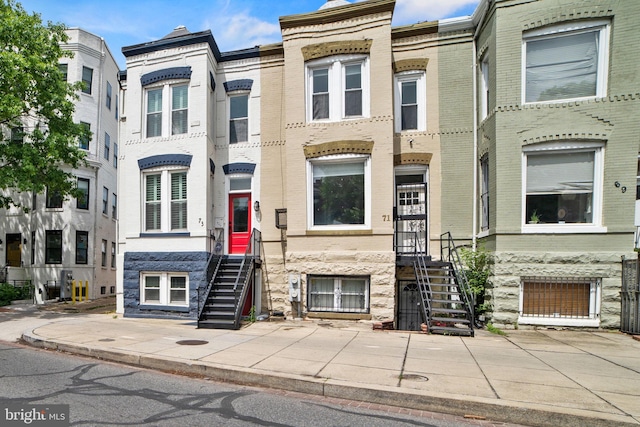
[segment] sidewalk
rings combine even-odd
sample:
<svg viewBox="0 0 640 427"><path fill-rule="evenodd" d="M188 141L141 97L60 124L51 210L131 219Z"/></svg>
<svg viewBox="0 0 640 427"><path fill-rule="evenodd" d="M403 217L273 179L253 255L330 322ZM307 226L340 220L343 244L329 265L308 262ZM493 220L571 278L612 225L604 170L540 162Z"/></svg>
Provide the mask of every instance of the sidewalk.
<svg viewBox="0 0 640 427"><path fill-rule="evenodd" d="M13 341L21 337L30 344L148 368L190 373L217 380L443 413L484 417L488 419L532 426L595 426L640 425L640 342L618 332L554 331L511 331L505 337L478 330L475 339L394 331L373 331L370 324L324 321L313 322L301 321L257 322L237 331L197 329L192 321L123 318L112 314L65 314L28 312L0 313L0 340Z"/></svg>

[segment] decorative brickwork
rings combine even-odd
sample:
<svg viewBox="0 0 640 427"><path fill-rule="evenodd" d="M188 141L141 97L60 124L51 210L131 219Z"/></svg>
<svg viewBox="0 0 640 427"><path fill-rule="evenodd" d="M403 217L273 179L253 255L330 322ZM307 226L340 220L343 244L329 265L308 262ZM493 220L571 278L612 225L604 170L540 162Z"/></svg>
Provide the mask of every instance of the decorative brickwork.
<svg viewBox="0 0 640 427"><path fill-rule="evenodd" d="M349 40L345 41L340 41L323 43L304 46L302 49L303 56L305 61L337 55L350 54L369 54L371 49L372 40Z"/></svg>
<svg viewBox="0 0 640 427"><path fill-rule="evenodd" d="M408 59L396 61L393 63L394 73L398 73L408 71L425 71L427 67L429 60L428 58L416 58L414 59Z"/></svg>
<svg viewBox="0 0 640 427"><path fill-rule="evenodd" d="M433 155L432 153L404 153L395 155L394 156L394 166L407 165L429 165Z"/></svg>
<svg viewBox="0 0 640 427"><path fill-rule="evenodd" d="M304 149L305 157L308 159L329 155L346 154L371 154L373 149L374 141L334 141L325 143L305 146Z"/></svg>

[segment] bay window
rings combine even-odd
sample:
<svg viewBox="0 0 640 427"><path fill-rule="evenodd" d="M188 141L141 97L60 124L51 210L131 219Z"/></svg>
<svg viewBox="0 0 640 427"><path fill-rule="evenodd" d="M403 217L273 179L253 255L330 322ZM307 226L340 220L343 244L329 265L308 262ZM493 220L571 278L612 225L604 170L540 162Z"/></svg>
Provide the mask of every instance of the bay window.
<svg viewBox="0 0 640 427"><path fill-rule="evenodd" d="M319 121L338 121L344 119L369 117L369 67L368 56L358 55L340 55L338 56L309 61L306 65L307 69L307 118L308 122Z"/></svg>
<svg viewBox="0 0 640 427"><path fill-rule="evenodd" d="M311 229L361 229L369 227L370 221L370 161L369 156L353 155L341 155L339 156L326 156L310 160L308 164L309 181L308 185L309 203L309 223Z"/></svg>
<svg viewBox="0 0 640 427"><path fill-rule="evenodd" d="M543 144L524 149L524 217L525 231L551 231L561 229L565 231L594 231L593 227L601 226L602 174L602 145L596 143L586 144Z"/></svg>
<svg viewBox="0 0 640 427"><path fill-rule="evenodd" d="M182 134L188 133L188 84L174 84L148 88L146 91L146 135L148 138Z"/></svg>
<svg viewBox="0 0 640 427"><path fill-rule="evenodd" d="M525 103L563 100L606 96L606 89L609 49L608 50L609 28L609 21L580 21L569 24L557 25L526 33L523 40L523 99Z"/></svg>

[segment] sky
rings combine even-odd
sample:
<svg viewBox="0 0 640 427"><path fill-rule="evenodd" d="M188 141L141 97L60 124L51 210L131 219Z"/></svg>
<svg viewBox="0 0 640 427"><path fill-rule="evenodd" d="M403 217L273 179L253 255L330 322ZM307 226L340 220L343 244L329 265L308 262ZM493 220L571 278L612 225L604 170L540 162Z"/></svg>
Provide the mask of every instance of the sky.
<svg viewBox="0 0 640 427"><path fill-rule="evenodd" d="M103 0L17 0L28 13L39 13L44 22L51 21L64 24L69 27L79 27L104 38L120 68L125 69L125 61L120 48L160 39L171 32L176 26L183 25L193 32L210 29L222 52L252 47L258 45L281 42L281 36L278 18L282 16L311 12L319 9L327 0L111 0L107 2ZM480 0L397 0L392 25L397 26L472 14Z"/></svg>

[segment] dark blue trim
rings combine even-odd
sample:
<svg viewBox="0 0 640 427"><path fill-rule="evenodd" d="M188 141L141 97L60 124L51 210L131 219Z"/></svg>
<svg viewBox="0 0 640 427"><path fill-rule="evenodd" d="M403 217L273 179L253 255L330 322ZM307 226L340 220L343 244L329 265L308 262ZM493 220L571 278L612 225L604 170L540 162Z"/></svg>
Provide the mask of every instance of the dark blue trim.
<svg viewBox="0 0 640 427"><path fill-rule="evenodd" d="M184 67L174 67L155 71L145 74L141 76L141 83L143 87L147 85L155 83L166 80L175 79L190 79L191 77L192 71L190 66L186 66Z"/></svg>
<svg viewBox="0 0 640 427"><path fill-rule="evenodd" d="M123 47L121 49L123 54L126 58L162 50L187 46L195 44L207 43L212 51L216 59L220 61L221 54L210 30L209 30L168 39L162 39L146 43Z"/></svg>
<svg viewBox="0 0 640 427"><path fill-rule="evenodd" d="M255 169L256 165L252 163L233 163L231 164L227 164L223 166L224 173L227 175L237 173L241 173L254 174Z"/></svg>
<svg viewBox="0 0 640 427"><path fill-rule="evenodd" d="M215 174L215 164L213 160L211 159L209 159L210 166L210 170L212 174Z"/></svg>
<svg viewBox="0 0 640 427"><path fill-rule="evenodd" d="M139 307L140 310L157 310L164 311L185 312L189 312L189 307L187 306L176 306L158 305L154 305L140 304Z"/></svg>
<svg viewBox="0 0 640 427"><path fill-rule="evenodd" d="M178 237L190 237L190 232L174 232L170 233L140 233L139 237L142 238L165 238L165 237L169 238Z"/></svg>
<svg viewBox="0 0 640 427"><path fill-rule="evenodd" d="M185 166L189 167L192 160L192 155L178 154L168 154L164 155L160 155L152 156L138 160L139 169L142 170L160 166L172 165L177 166Z"/></svg>
<svg viewBox="0 0 640 427"><path fill-rule="evenodd" d="M249 79L240 79L238 80L228 81L223 83L226 92L239 91L250 91L252 87L253 80Z"/></svg>

